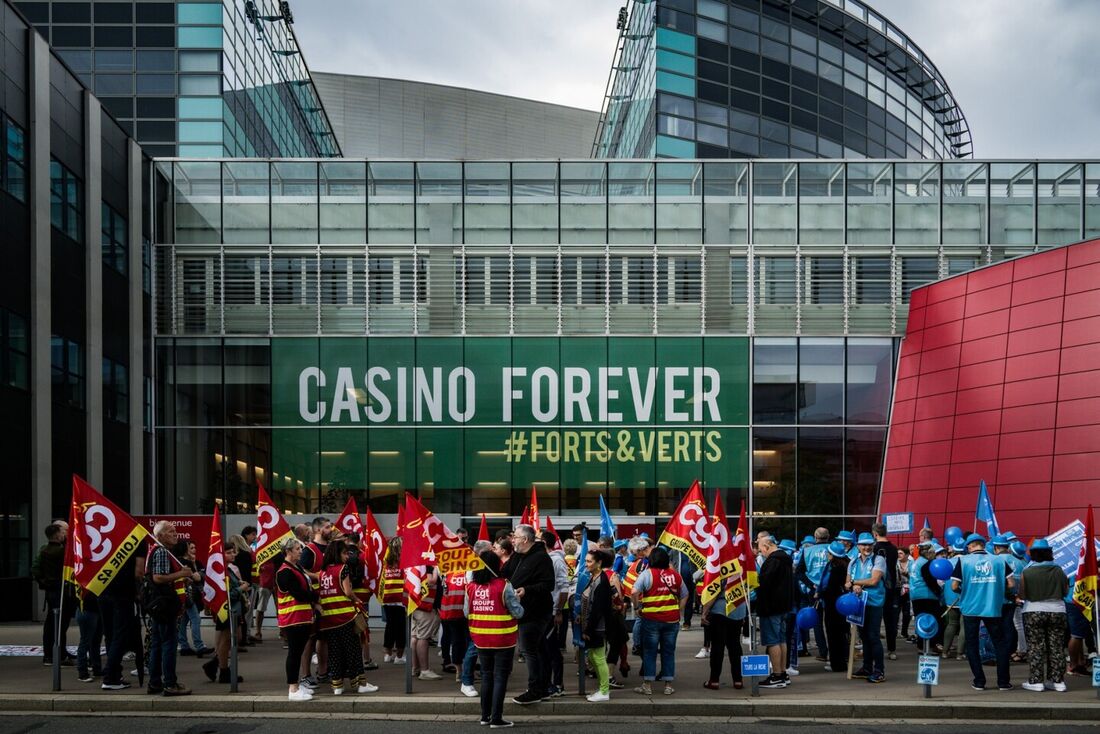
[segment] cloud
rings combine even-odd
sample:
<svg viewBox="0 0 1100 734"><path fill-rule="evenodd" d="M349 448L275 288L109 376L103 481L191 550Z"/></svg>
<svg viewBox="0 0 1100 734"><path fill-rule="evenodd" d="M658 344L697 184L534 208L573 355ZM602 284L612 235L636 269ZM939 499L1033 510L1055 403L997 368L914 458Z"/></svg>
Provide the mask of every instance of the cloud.
<svg viewBox="0 0 1100 734"><path fill-rule="evenodd" d="M332 0L322 3L297 3L295 28L313 70L410 79L471 88L590 109L600 108L617 35L615 20L621 0L406 0L400 4L378 0ZM953 90L972 128L976 156L1009 158L1100 157L1100 137L1095 134L1100 115L1100 75L1095 75L1095 29L1100 26L1100 3L1090 0L872 0L870 4L887 16L929 55Z"/></svg>

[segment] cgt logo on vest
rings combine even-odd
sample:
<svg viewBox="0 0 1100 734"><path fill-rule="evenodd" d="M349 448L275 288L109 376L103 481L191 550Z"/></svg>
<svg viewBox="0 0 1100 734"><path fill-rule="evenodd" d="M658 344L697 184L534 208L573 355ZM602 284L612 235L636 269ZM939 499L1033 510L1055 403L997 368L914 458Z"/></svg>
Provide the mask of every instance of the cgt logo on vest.
<svg viewBox="0 0 1100 734"><path fill-rule="evenodd" d="M490 597L490 591L488 586L482 586L474 589L473 594L474 594L474 598L480 601L487 601Z"/></svg>

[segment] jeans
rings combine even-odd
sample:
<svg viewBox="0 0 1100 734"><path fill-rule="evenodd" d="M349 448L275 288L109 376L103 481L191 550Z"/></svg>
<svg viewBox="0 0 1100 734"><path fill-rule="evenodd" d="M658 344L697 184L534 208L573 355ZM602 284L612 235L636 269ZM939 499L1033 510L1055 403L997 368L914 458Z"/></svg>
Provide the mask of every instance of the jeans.
<svg viewBox="0 0 1100 734"><path fill-rule="evenodd" d="M870 673L879 674L884 674L884 652L880 634L883 618L884 607L871 605L865 606L864 625L860 628L860 636L863 646L864 662L862 667Z"/></svg>
<svg viewBox="0 0 1100 734"><path fill-rule="evenodd" d="M70 591L62 593L60 588L54 586L45 592L46 602L46 611L43 626L43 653L45 660L49 661L53 660L53 649L57 630L58 620L55 616L55 610L60 610L60 651L62 659L68 657L66 646L66 635L76 606L75 599Z"/></svg>
<svg viewBox="0 0 1100 734"><path fill-rule="evenodd" d="M102 674L102 667L101 648L103 637L103 628L101 616L98 610L88 610L78 609L76 615L80 635L80 639L77 651L77 669L79 674L86 674L89 670L89 661L92 674L97 677Z"/></svg>
<svg viewBox="0 0 1100 734"><path fill-rule="evenodd" d="M886 591L884 610L884 616L886 640L886 647L889 652L896 652L896 642L899 628L900 606L900 589L895 587Z"/></svg>
<svg viewBox="0 0 1100 734"><path fill-rule="evenodd" d="M662 622L641 618L642 678L647 681L652 681L656 679L656 666L657 656L659 650L661 661L661 679L666 682L672 682L675 677L675 650L679 627L677 622Z"/></svg>
<svg viewBox="0 0 1100 734"><path fill-rule="evenodd" d="M565 644L565 636L566 622L563 616L561 624L555 624L552 619L544 638L543 653L544 651L548 672L548 682L559 689L563 687L564 670L564 660L562 652Z"/></svg>
<svg viewBox="0 0 1100 734"><path fill-rule="evenodd" d="M177 686L176 669L176 656L177 628L175 619L168 622L162 622L150 619L151 637L149 652L149 688Z"/></svg>
<svg viewBox="0 0 1100 734"><path fill-rule="evenodd" d="M1015 624L1015 616L1017 608L1015 602L1002 605L1002 629L1006 639L1006 645L1010 655L1016 652L1019 642L1019 636Z"/></svg>
<svg viewBox="0 0 1100 734"><path fill-rule="evenodd" d="M524 656L528 671L527 691L542 696L546 695L549 682L549 668L543 650L543 643L546 632L552 621L550 613L546 612L529 620L525 617L520 621L518 633L519 650ZM483 681L487 676L483 663L482 672Z"/></svg>
<svg viewBox="0 0 1100 734"><path fill-rule="evenodd" d="M134 603L132 599L118 599L108 594L99 596L100 611L104 630L110 640L104 670L103 683L117 683L122 681L122 658L127 651L140 649L140 639L135 622Z"/></svg>
<svg viewBox="0 0 1100 734"><path fill-rule="evenodd" d="M788 668L798 669L799 649L801 642L801 632L798 628L796 622L796 614L792 612L786 615L786 643L788 647L788 659L786 662Z"/></svg>
<svg viewBox="0 0 1100 734"><path fill-rule="evenodd" d="M196 604L186 605L178 624L178 646L180 650L192 649L196 652L201 651L205 646L201 637L200 614ZM187 637L188 627L191 627L192 646L188 644Z"/></svg>
<svg viewBox="0 0 1100 734"><path fill-rule="evenodd" d="M444 664L450 663L457 665L463 663L469 644L468 622L464 617L452 620L442 621L443 634L440 643L440 649L442 653Z"/></svg>
<svg viewBox="0 0 1100 734"><path fill-rule="evenodd" d="M462 685L467 685L472 686L474 683L474 667L478 657L478 652L476 647L472 640L469 640L462 662L460 681Z"/></svg>
<svg viewBox="0 0 1100 734"><path fill-rule="evenodd" d="M709 626L711 631L710 682L720 682L724 656L728 653L733 681L742 682L741 663L742 651L739 628L741 624L740 620L732 620L723 615L712 613L709 617Z"/></svg>
<svg viewBox="0 0 1100 734"><path fill-rule="evenodd" d="M963 616L965 635L965 649L975 685L985 687L986 678L982 665L980 650L980 626L984 624L995 649L998 688L1010 685L1010 654L1003 628L1003 621L1001 617L985 617Z"/></svg>
<svg viewBox="0 0 1100 734"><path fill-rule="evenodd" d="M481 721L500 722L503 718L503 707L508 681L513 666L515 647L497 649L478 649L478 656L482 672L481 692Z"/></svg>

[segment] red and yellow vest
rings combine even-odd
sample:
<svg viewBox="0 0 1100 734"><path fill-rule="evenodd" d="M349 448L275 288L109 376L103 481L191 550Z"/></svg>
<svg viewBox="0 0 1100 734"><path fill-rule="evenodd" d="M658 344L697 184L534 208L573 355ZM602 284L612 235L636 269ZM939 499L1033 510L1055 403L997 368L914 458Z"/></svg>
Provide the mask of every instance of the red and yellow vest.
<svg viewBox="0 0 1100 734"><path fill-rule="evenodd" d="M386 565L383 570L383 575L381 589L381 603L384 605L399 605L404 606L406 602L404 590L404 579L402 571L399 566L390 566Z"/></svg>
<svg viewBox="0 0 1100 734"><path fill-rule="evenodd" d="M465 597L465 588L467 584L465 571L448 575L445 580L446 586L441 598L440 613L441 620L455 620L463 618L463 601Z"/></svg>
<svg viewBox="0 0 1100 734"><path fill-rule="evenodd" d="M623 593L628 596L632 593L632 590L639 574L647 568L649 563L647 558L638 558L628 568L623 581Z"/></svg>
<svg viewBox="0 0 1100 734"><path fill-rule="evenodd" d="M682 583L680 575L674 569L650 569L652 577L652 583L649 589L641 594L639 614L644 619L662 622L678 622L680 617L679 594Z"/></svg>
<svg viewBox="0 0 1100 734"><path fill-rule="evenodd" d="M307 624L311 624L313 620L313 613L312 606L308 603L297 600L290 594L279 588L276 580L276 603L278 627L282 628ZM308 588L310 584L309 580L300 569L292 565L284 563L280 568L287 568L299 578L303 587Z"/></svg>
<svg viewBox="0 0 1100 734"><path fill-rule="evenodd" d="M504 591L507 581L500 578L493 578L489 584L466 584L465 592L469 605L469 630L471 639L477 648L488 649L502 649L516 647L518 632L518 623L507 608L504 598Z"/></svg>
<svg viewBox="0 0 1100 734"><path fill-rule="evenodd" d="M320 603L321 607L320 630L334 629L352 621L357 611L356 603L346 596L341 588L340 577L344 565L334 565L320 571Z"/></svg>
<svg viewBox="0 0 1100 734"><path fill-rule="evenodd" d="M369 603L372 593L368 586L369 582L366 576L366 569L360 560L362 574L358 581L358 585L354 585L352 590L357 599L366 607Z"/></svg>

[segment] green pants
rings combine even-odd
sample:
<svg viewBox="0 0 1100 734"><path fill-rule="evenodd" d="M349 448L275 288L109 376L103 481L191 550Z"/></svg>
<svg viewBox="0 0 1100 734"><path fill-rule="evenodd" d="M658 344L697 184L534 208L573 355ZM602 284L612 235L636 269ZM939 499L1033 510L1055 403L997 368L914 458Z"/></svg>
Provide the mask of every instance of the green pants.
<svg viewBox="0 0 1100 734"><path fill-rule="evenodd" d="M609 682L609 671L606 658L606 654L602 646L595 649L588 649L586 653L588 661L596 673L599 684L599 693L608 694L610 689Z"/></svg>
<svg viewBox="0 0 1100 734"><path fill-rule="evenodd" d="M956 650L958 654L962 654L965 644L965 633L961 621L961 611L957 608L948 610L944 635L943 652L946 654L956 640L957 634L957 645Z"/></svg>

